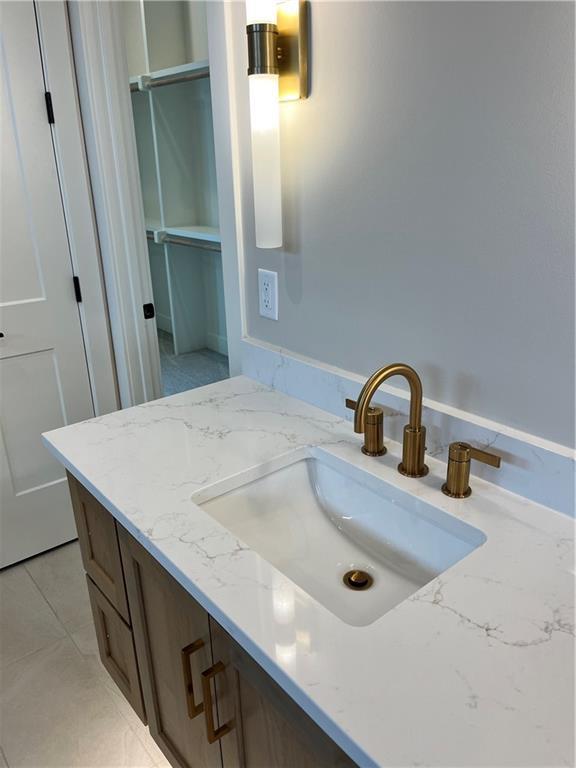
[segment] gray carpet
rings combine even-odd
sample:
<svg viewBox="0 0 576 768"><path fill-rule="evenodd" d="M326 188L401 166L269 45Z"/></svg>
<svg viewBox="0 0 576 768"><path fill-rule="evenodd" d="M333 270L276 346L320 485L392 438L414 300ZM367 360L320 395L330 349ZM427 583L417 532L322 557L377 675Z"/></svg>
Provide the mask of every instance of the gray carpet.
<svg viewBox="0 0 576 768"><path fill-rule="evenodd" d="M209 349L204 349L176 356L173 351L172 335L159 330L158 334L163 395L167 396L219 381L229 377L228 357Z"/></svg>

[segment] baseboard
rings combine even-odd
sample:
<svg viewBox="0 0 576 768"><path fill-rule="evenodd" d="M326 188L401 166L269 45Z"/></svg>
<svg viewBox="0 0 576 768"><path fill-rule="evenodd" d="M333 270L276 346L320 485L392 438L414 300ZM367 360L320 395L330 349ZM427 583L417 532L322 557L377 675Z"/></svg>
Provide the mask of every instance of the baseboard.
<svg viewBox="0 0 576 768"><path fill-rule="evenodd" d="M210 333L206 333L206 346L210 349L219 353L225 356L229 355L228 354L228 348L227 341L226 337L216 334Z"/></svg>
<svg viewBox="0 0 576 768"><path fill-rule="evenodd" d="M162 314L156 312L156 324L158 329L168 333L172 334L172 324L170 316Z"/></svg>

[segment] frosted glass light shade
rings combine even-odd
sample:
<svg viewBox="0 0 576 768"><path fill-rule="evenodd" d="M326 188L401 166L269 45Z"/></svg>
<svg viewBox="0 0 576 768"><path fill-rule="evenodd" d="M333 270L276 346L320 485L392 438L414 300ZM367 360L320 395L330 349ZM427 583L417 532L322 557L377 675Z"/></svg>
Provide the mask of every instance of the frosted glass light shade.
<svg viewBox="0 0 576 768"><path fill-rule="evenodd" d="M282 246L281 164L280 151L279 118L279 75L258 75L249 76L253 176L256 242L258 248L276 248Z"/></svg>
<svg viewBox="0 0 576 768"><path fill-rule="evenodd" d="M262 23L277 24L277 13L275 0L246 0L246 21L247 25Z"/></svg>

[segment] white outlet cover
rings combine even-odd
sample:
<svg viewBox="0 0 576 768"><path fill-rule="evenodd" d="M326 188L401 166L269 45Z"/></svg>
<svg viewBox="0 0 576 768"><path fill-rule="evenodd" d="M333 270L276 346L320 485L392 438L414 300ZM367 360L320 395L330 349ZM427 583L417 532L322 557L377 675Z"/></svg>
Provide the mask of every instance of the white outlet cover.
<svg viewBox="0 0 576 768"><path fill-rule="evenodd" d="M258 275L259 314L269 319L278 320L278 272L258 268Z"/></svg>

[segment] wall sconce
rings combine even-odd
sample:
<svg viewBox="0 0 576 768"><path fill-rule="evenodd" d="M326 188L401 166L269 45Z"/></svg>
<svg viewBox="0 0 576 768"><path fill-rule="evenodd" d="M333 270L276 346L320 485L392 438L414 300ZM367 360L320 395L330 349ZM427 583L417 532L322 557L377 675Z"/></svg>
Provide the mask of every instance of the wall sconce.
<svg viewBox="0 0 576 768"><path fill-rule="evenodd" d="M246 0L251 132L256 241L257 248L276 248L282 246L281 166L279 124L279 101L297 100L308 96L308 3L304 0Z"/></svg>

